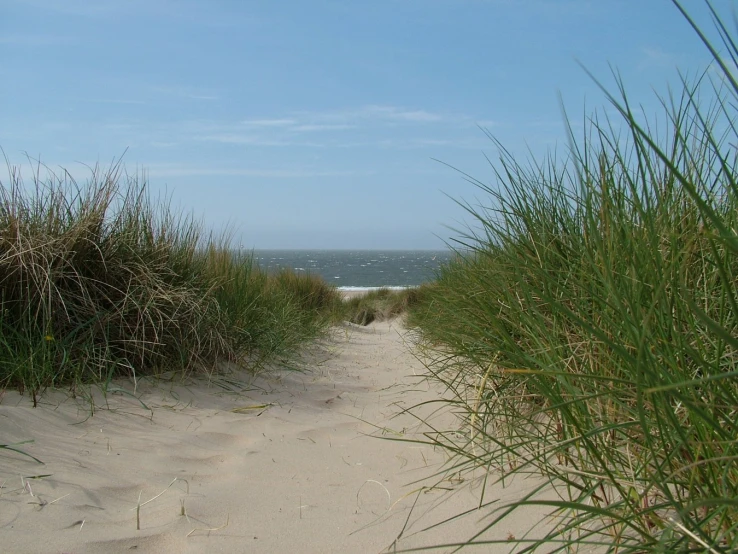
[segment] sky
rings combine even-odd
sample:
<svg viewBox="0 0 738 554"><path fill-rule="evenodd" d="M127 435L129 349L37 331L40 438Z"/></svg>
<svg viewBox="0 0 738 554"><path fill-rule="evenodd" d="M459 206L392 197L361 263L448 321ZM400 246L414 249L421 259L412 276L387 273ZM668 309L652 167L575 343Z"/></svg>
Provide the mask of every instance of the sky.
<svg viewBox="0 0 738 554"><path fill-rule="evenodd" d="M656 94L679 85L677 69L693 76L708 66L711 57L670 0L0 0L0 146L11 164L29 178L37 161L58 173L63 167L82 184L95 164L106 167L122 156L127 172L147 178L151 196L169 198L174 209L192 214L212 230L231 229L238 244L250 249L440 249L472 223L457 202L484 203L484 196L453 167L491 184L495 179L485 156L495 161L498 151L481 129L486 129L521 160L568 148L560 97L575 132L596 109L615 113L582 65L613 91L612 67L619 71L630 97L648 113L660 110ZM714 30L703 0L682 0L706 32ZM734 0L713 0L716 9L731 21ZM0 182L8 184L8 171L0 169Z"/></svg>

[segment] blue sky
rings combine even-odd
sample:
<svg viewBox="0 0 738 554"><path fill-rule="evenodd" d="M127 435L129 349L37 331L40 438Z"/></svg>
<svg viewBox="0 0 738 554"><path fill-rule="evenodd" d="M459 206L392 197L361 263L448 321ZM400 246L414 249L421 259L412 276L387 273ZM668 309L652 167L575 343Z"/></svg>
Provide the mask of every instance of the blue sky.
<svg viewBox="0 0 738 554"><path fill-rule="evenodd" d="M464 226L464 212L449 197L474 202L479 192L436 158L488 182L493 178L483 155L496 156L495 148L478 127L485 127L521 159L529 149L538 157L551 148L566 149L566 137L557 93L561 94L575 130L590 112L606 102L577 60L611 86L610 63L621 72L631 98L655 113L660 108L652 91L679 84L675 67L692 74L706 67L710 57L669 0L0 0L0 144L12 164L30 172L26 154L56 170L61 165L82 182L89 173L84 164L107 163L123 154L128 172L145 170L153 194L170 194L175 207L195 214L213 229L231 225L246 248L436 248L455 233L447 228ZM713 31L702 0L683 0L706 30ZM713 3L730 21L732 0L720 0Z"/></svg>

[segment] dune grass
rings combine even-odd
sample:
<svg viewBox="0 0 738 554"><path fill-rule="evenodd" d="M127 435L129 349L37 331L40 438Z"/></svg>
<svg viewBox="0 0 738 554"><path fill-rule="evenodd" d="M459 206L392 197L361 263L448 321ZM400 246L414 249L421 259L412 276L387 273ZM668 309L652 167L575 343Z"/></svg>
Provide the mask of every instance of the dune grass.
<svg viewBox="0 0 738 554"><path fill-rule="evenodd" d="M500 164L494 164L495 186L470 178L489 199L489 207L466 206L478 225L459 239L464 253L445 267L410 313L410 322L420 329L433 376L447 387L451 396L440 402L463 416L465 431L428 434L428 442L451 453L450 472L482 471L485 480L507 479L515 473L543 475L547 501L533 495L502 506L482 497L490 526L518 516L522 508L535 503L552 508L554 530L516 543L521 550L564 551L592 548L615 552L735 552L738 548L738 195L735 119L738 83L733 75L738 49L722 19L713 14L723 40L724 59L708 41L720 77L683 81L681 94L664 99L658 134L633 107L623 87L609 98L622 119L618 123L593 115L581 140L571 136L571 157L563 162L553 158L523 166L501 147ZM484 543L482 534L466 544Z"/></svg>
<svg viewBox="0 0 738 554"><path fill-rule="evenodd" d="M46 387L109 382L113 377L150 375L163 371L212 371L223 360L253 364L292 353L298 345L321 334L332 321L333 306L341 299L335 290L316 280L287 273L272 277L260 270L251 257L235 253L227 237L215 237L189 216L172 211L167 201L152 201L145 180L126 174L119 161L106 170L93 167L88 182L80 186L65 172L60 175L38 169L31 183L24 182L19 170L8 163L9 180L0 187L0 387L17 387L34 397Z"/></svg>
<svg viewBox="0 0 738 554"><path fill-rule="evenodd" d="M375 321L386 321L404 315L410 307L417 303L422 296L425 285L418 287L411 287L397 290L386 288L382 288L370 290L363 294L345 300L341 309L342 318L356 324L365 326Z"/></svg>

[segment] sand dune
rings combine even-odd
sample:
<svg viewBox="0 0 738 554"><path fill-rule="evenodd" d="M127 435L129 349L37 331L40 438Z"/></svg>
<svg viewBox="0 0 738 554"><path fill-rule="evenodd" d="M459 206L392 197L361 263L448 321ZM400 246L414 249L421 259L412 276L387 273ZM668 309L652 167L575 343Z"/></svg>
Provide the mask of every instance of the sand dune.
<svg viewBox="0 0 738 554"><path fill-rule="evenodd" d="M15 452L0 449L0 537L3 552L243 552L365 553L424 546L467 539L483 526L485 511L421 533L425 527L476 506L479 486L433 476L446 460L444 454L424 445L387 439L421 438L426 426L400 411L441 394L420 377L424 369L407 348L403 328L386 322L363 328L348 325L305 357L306 372L282 371L257 379L238 371L208 380L200 378L115 383L121 389L136 395L113 391L94 397L94 415L90 417L90 400L60 392L47 393L34 410L29 399L7 390L0 404L0 444L34 441L18 447L42 461L42 465ZM490 531L488 538L519 536L543 515L532 513ZM487 491L487 500L517 498L533 485L521 479L504 488L496 486ZM509 544L491 551L509 552Z"/></svg>

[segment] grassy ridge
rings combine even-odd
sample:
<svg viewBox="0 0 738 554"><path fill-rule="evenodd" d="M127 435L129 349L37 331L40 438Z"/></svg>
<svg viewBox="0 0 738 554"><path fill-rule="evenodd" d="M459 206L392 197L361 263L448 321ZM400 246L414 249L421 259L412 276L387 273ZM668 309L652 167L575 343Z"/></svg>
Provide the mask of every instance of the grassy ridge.
<svg viewBox="0 0 738 554"><path fill-rule="evenodd" d="M342 307L342 318L356 324L367 325L375 321L384 321L398 317L406 313L408 309L419 302L423 294L424 286L395 290L383 288L371 290L361 295L350 298L344 301Z"/></svg>
<svg viewBox="0 0 738 554"><path fill-rule="evenodd" d="M545 503L558 514L554 531L519 544L548 551L596 545L618 552L726 552L738 550L738 238L737 130L733 124L738 86L726 63L717 58L723 84L683 82L683 95L663 101L667 132L658 135L633 112L625 92L611 98L630 136L620 135L614 122L591 118L582 140L572 139L572 157L564 163L551 159L527 167L520 164L503 149L494 187L475 181L491 201L489 209L469 207L479 229L460 239L467 253L447 265L411 312L410 323L421 328L433 375L454 393L446 403L464 417L466 432L429 434L429 442L452 453L454 473L483 468L502 479L513 473L536 473L547 478L544 487L556 491L558 499ZM538 502L532 496L502 507L490 503L490 525L514 516L517 509ZM737 60L738 50L718 18L728 55Z"/></svg>
<svg viewBox="0 0 738 554"><path fill-rule="evenodd" d="M320 280L284 272L272 277L259 270L250 257L234 255L227 238L213 238L198 223L171 210L166 202L153 202L148 195L145 182L125 174L119 163L104 171L94 167L89 181L81 187L66 174L24 183L18 170L10 167L9 180L0 187L0 387L17 386L35 396L43 387L88 382L106 382L116 375L144 375L166 370L210 370L220 360L255 363L293 351L299 344L320 334L331 323L339 293Z"/></svg>

